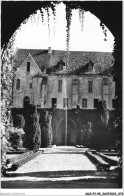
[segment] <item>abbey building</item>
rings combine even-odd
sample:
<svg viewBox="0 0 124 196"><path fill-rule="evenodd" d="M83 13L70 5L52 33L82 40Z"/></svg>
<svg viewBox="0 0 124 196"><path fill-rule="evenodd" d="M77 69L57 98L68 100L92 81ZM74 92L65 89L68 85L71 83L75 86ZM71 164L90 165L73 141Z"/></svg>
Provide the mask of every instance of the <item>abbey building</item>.
<svg viewBox="0 0 124 196"><path fill-rule="evenodd" d="M113 80L113 76L111 75L112 59L111 53L83 52L70 52L69 54L65 51L52 51L50 47L49 50L32 50L20 49L17 54L15 62L18 68L15 74L14 84L13 89L13 107L17 107L21 108L25 107L29 103L33 103L39 108L50 108L56 105L56 108L64 109L66 107L70 109L75 108L78 104L83 109L94 109L97 107L98 101L103 100L105 101L108 109L111 110L114 108L113 104L115 97L115 83Z"/></svg>
<svg viewBox="0 0 124 196"><path fill-rule="evenodd" d="M42 119L45 110L51 111L52 117L53 144L58 145L71 145L82 144L87 145L88 139L88 132L89 128L92 124L92 129L94 137L94 144L97 144L96 140L100 142L102 131L105 131L100 128L101 116L97 111L98 105L100 101L105 104L107 122L111 117L114 110L115 96L115 83L112 74L112 69L114 61L112 54L105 52L90 52L72 51L68 52L66 51L52 50L49 47L48 50L44 50L18 49L15 59L15 66L17 69L15 73L13 88L13 112L18 113L27 108L28 104L31 103L35 104L40 115L40 122L42 126ZM56 108L53 112L52 108ZM102 116L103 120L104 116Z"/></svg>

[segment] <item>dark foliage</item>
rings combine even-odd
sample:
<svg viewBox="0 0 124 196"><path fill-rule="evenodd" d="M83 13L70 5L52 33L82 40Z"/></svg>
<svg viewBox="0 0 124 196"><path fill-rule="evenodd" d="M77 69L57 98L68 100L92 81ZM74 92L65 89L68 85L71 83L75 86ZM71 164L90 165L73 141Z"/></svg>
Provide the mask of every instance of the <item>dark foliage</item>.
<svg viewBox="0 0 124 196"><path fill-rule="evenodd" d="M119 165L122 167L122 135L122 87L123 89L122 82L122 72L123 74L122 67L122 29L121 27L120 29L120 36L118 32L116 36L116 41L113 55L115 59L114 67L113 70L114 74L113 74L116 85L116 95L115 104L116 118L114 119L114 123L116 126L115 130L115 134L117 135L116 139L115 144L117 148L117 152L118 150L120 160L119 161ZM122 27L122 22L120 19L121 26Z"/></svg>
<svg viewBox="0 0 124 196"><path fill-rule="evenodd" d="M48 147L52 145L53 136L52 135L52 128L51 124L52 118L51 114L47 111L44 111L43 113L41 125L42 129L41 127L42 131L42 147Z"/></svg>
<svg viewBox="0 0 124 196"><path fill-rule="evenodd" d="M15 132L11 132L9 137L9 141L10 143L12 148L16 150L19 150L17 149L22 148L22 136L20 132L16 131Z"/></svg>
<svg viewBox="0 0 124 196"><path fill-rule="evenodd" d="M23 144L22 137L24 133L23 129L25 125L25 121L24 117L20 114L17 114L13 119L13 123L14 129L13 127L11 131L10 129L9 136L9 141L11 145L12 148L16 150L18 150L20 147L21 149Z"/></svg>
<svg viewBox="0 0 124 196"><path fill-rule="evenodd" d="M13 120L13 126L17 128L24 128L25 124L25 120L23 116L21 114L17 114Z"/></svg>
<svg viewBox="0 0 124 196"><path fill-rule="evenodd" d="M101 120L101 115L99 114L99 110L95 109L96 110L85 110L77 108L75 109L68 110L68 118L72 119L75 121L77 130L76 140L76 144L80 145L79 144L81 138L80 136L80 132L82 128L82 126L84 126L84 130L87 123L87 122L91 122L93 126L92 127L93 136L92 137L92 148L99 149L103 148L108 148L115 145L115 141L117 137L118 133L114 133L116 132L114 125L112 125L115 117L115 112L114 110L109 112L110 118L109 127L107 127L103 126L103 122ZM52 131L51 134L51 145L56 144L56 124L58 120L65 117L65 112L64 110L53 108L55 109L47 109L48 117L51 112L52 116L52 129L54 130L49 129ZM43 109L38 109L38 113L40 114L40 121L39 121L41 129L41 147L47 147L47 137L48 139L47 134L49 131L47 132L48 124L46 127L47 120L46 115L46 111ZM25 118L26 123L25 128L25 135L30 135L30 127L31 121L29 117L29 110L22 108L18 109L14 108L13 110L12 108L12 116L14 116L17 114L21 113ZM26 144L30 137L26 136L25 141L25 146L26 148ZM84 138L84 145L87 145L87 142ZM85 137L87 133L87 130L84 136ZM104 111L102 108L100 110Z"/></svg>
<svg viewBox="0 0 124 196"><path fill-rule="evenodd" d="M25 131L25 140L24 144L25 142L25 147L27 147L27 149L32 150L39 149L39 148L41 145L41 131L39 121L39 114L38 114L34 105L30 104L28 109L27 118L26 116Z"/></svg>

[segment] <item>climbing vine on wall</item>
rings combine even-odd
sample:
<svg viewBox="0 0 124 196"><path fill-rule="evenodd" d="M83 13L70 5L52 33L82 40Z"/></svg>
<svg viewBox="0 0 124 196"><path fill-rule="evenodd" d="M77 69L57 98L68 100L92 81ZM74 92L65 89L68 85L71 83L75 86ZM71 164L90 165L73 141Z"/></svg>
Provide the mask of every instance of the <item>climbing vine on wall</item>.
<svg viewBox="0 0 124 196"><path fill-rule="evenodd" d="M106 29L104 24L101 22L100 25L102 28L104 35L104 41L107 41L107 29Z"/></svg>
<svg viewBox="0 0 124 196"><path fill-rule="evenodd" d="M11 109L10 109L12 102L12 89L14 72L13 67L14 48L13 45L15 37L14 38L14 34L7 45L3 47L1 58L2 59L1 72L1 171L3 174L6 167L6 154L8 142L7 140L8 138L8 133L9 129L12 125L11 118Z"/></svg>
<svg viewBox="0 0 124 196"><path fill-rule="evenodd" d="M69 51L70 37L70 29L72 17L72 10L75 9L79 9L79 17L81 25L81 30L83 31L84 14L84 9L83 11L81 4L79 7L78 3L70 2L66 2L66 1L64 2L57 1L53 2L42 2L42 6L40 10L42 21L43 23L45 18L44 13L45 10L47 14L48 29L49 35L50 37L50 16L51 18L50 13L52 9L52 12L54 20L54 29L52 29L54 32L54 37L55 35L55 29L56 13L56 8L57 4L64 3L65 6L66 18L66 46L67 51Z"/></svg>
<svg viewBox="0 0 124 196"><path fill-rule="evenodd" d="M66 40L66 44L67 52L69 50L69 46L70 36L70 28L71 22L72 10L69 6L69 4L66 4L66 16L67 24L66 28L67 34Z"/></svg>
<svg viewBox="0 0 124 196"><path fill-rule="evenodd" d="M81 26L81 31L83 31L83 30L84 24L83 26L84 20L84 9L83 11L80 7L79 12L79 18Z"/></svg>
<svg viewBox="0 0 124 196"><path fill-rule="evenodd" d="M42 21L43 23L45 18L44 15L44 11L46 11L47 15L48 29L49 35L50 37L50 10L52 10L53 17L54 21L54 27L53 32L54 30L54 37L55 35L55 27L56 13L56 5L61 2L56 2L58 1L54 2L42 2L42 6L40 10Z"/></svg>

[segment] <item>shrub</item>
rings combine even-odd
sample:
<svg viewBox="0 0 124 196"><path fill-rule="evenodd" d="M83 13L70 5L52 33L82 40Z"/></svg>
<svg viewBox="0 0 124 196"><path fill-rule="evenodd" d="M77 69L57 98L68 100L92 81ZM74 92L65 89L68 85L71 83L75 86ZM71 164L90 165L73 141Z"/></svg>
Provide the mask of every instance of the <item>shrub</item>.
<svg viewBox="0 0 124 196"><path fill-rule="evenodd" d="M13 120L13 126L19 129L20 128L24 128L25 122L24 118L21 114L17 114Z"/></svg>
<svg viewBox="0 0 124 196"><path fill-rule="evenodd" d="M47 139L47 147L52 145L53 136L52 135L52 125L51 124L52 120L52 116L50 113L47 117L46 125Z"/></svg>
<svg viewBox="0 0 124 196"><path fill-rule="evenodd" d="M26 117L25 130L26 133L25 138L25 147L30 150L35 150L39 149L39 148L41 145L41 130L39 122L39 115L36 111L36 107L34 105L30 104L29 109L28 107L29 114L27 118Z"/></svg>
<svg viewBox="0 0 124 196"><path fill-rule="evenodd" d="M11 145L12 148L16 150L19 150L17 149L22 148L23 144L22 137L24 133L23 129L21 127L20 129L16 128L13 127L10 132L9 137L9 141Z"/></svg>
<svg viewBox="0 0 124 196"><path fill-rule="evenodd" d="M41 131L39 121L39 115L36 113L35 112L32 116L32 119L33 123L31 129L32 127L32 131L33 135L32 133L32 139L33 149L39 149L41 145Z"/></svg>
<svg viewBox="0 0 124 196"><path fill-rule="evenodd" d="M12 148L16 150L19 150L17 149L22 148L23 143L22 141L22 137L24 133L23 128L24 128L25 122L24 117L20 114L18 114L14 117L13 122L13 126L9 132L9 141L11 145Z"/></svg>
<svg viewBox="0 0 124 196"><path fill-rule="evenodd" d="M1 113L2 114L1 117L1 174L4 175L6 174L7 164L7 158L6 153L8 149L10 144L9 143L8 141L9 137L9 128L11 127L10 122L10 117L11 113L9 112L4 111L3 107Z"/></svg>
<svg viewBox="0 0 124 196"><path fill-rule="evenodd" d="M41 125L42 129L42 147L47 147L52 145L53 140L52 125L51 126L52 119L52 115L47 112L49 111L45 111L43 116Z"/></svg>
<svg viewBox="0 0 124 196"><path fill-rule="evenodd" d="M8 148L8 142L5 136L1 141L1 174L4 175L6 174L7 165L7 161L6 152Z"/></svg>

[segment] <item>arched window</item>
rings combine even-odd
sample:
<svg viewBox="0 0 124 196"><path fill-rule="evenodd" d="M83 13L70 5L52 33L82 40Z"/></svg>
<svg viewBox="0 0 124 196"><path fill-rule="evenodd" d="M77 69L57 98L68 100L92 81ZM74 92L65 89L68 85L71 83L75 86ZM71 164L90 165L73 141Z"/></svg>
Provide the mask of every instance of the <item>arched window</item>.
<svg viewBox="0 0 124 196"><path fill-rule="evenodd" d="M30 72L30 62L27 62L27 72Z"/></svg>
<svg viewBox="0 0 124 196"><path fill-rule="evenodd" d="M94 65L92 61L89 61L88 70L90 73L93 69L93 65Z"/></svg>
<svg viewBox="0 0 124 196"><path fill-rule="evenodd" d="M23 104L24 108L28 107L30 103L30 99L27 95L25 98L24 96L24 100Z"/></svg>
<svg viewBox="0 0 124 196"><path fill-rule="evenodd" d="M19 90L20 90L20 79L17 79L16 85L16 89Z"/></svg>

